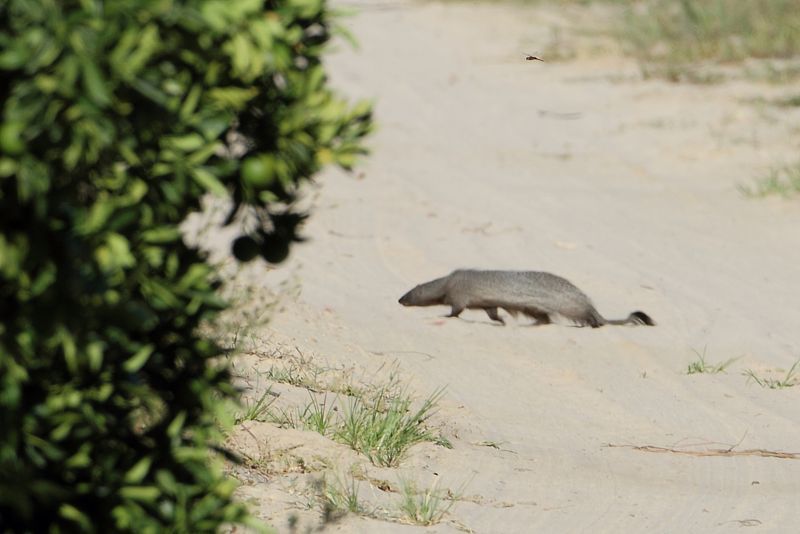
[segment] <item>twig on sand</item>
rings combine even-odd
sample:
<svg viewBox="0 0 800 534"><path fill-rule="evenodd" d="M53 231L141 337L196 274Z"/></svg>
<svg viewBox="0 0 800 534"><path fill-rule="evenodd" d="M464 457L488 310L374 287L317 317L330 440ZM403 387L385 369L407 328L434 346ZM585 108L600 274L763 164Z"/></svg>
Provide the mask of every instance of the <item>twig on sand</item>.
<svg viewBox="0 0 800 534"><path fill-rule="evenodd" d="M686 455L699 457L714 456L728 457L739 456L754 456L787 459L800 459L800 453L778 451L774 451L763 449L749 449L745 450L719 449L695 450L679 449L649 445L640 446L608 443L606 446L610 448L628 448L640 451L658 453L669 453Z"/></svg>

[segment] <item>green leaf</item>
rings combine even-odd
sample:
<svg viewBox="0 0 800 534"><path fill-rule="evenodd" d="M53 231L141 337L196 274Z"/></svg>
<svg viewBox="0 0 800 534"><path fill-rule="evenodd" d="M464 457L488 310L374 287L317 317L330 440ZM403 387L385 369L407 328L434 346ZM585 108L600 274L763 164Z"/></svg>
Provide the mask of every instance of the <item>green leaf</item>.
<svg viewBox="0 0 800 534"><path fill-rule="evenodd" d="M169 96L156 86L144 79L140 78L136 78L130 81L131 86L142 95L164 108L169 108Z"/></svg>
<svg viewBox="0 0 800 534"><path fill-rule="evenodd" d="M204 263L197 263L190 266L186 273L181 278L176 285L177 289L184 291L195 287L199 282L207 280L210 274L210 268Z"/></svg>
<svg viewBox="0 0 800 534"><path fill-rule="evenodd" d="M155 478L160 487L164 489L169 495L177 495L180 490L180 487L172 473L164 469L161 469L156 472Z"/></svg>
<svg viewBox="0 0 800 534"><path fill-rule="evenodd" d="M101 194L91 207L86 217L78 224L78 232L85 235L93 233L102 228L115 209L114 203L110 201L107 194Z"/></svg>
<svg viewBox="0 0 800 534"><path fill-rule="evenodd" d="M6 178L12 175L17 172L18 166L16 161L10 158L0 157L0 177Z"/></svg>
<svg viewBox="0 0 800 534"><path fill-rule="evenodd" d="M169 425L166 430L166 434L172 438L176 438L182 430L185 423L186 417L186 412L181 410L175 417Z"/></svg>
<svg viewBox="0 0 800 534"><path fill-rule="evenodd" d="M150 303L155 309L162 310L168 308L179 308L182 304L181 300L176 296L171 288L153 279L142 280L142 290L145 295L151 299Z"/></svg>
<svg viewBox="0 0 800 534"><path fill-rule="evenodd" d="M147 230L142 233L142 240L147 243L156 244L162 244L174 242L181 238L181 234L180 229L176 226L166 225Z"/></svg>
<svg viewBox="0 0 800 534"><path fill-rule="evenodd" d="M202 86L196 84L189 91L181 106L179 114L180 114L182 120L187 120L195 111L199 102L202 92Z"/></svg>
<svg viewBox="0 0 800 534"><path fill-rule="evenodd" d="M129 241L123 236L116 233L107 233L105 239L105 243L95 250L95 258L99 266L104 272L110 273L135 266L136 261L131 251Z"/></svg>
<svg viewBox="0 0 800 534"><path fill-rule="evenodd" d="M72 429L74 422L71 418L65 421L64 421L50 432L50 439L55 442L62 441L69 433Z"/></svg>
<svg viewBox="0 0 800 534"><path fill-rule="evenodd" d="M77 56L73 54L65 55L63 60L59 62L57 70L58 71L59 89L61 94L72 96L77 92L77 82L81 72L80 61Z"/></svg>
<svg viewBox="0 0 800 534"><path fill-rule="evenodd" d="M83 532L89 532L94 531L93 525L88 516L77 508L67 503L62 503L59 508L59 515L68 520L78 524Z"/></svg>
<svg viewBox="0 0 800 534"><path fill-rule="evenodd" d="M67 367L72 375L77 374L78 369L77 352L75 341L71 333L68 332L64 327L60 327L57 336L60 341Z"/></svg>
<svg viewBox="0 0 800 534"><path fill-rule="evenodd" d="M56 278L56 268L54 264L48 262L32 283L30 289L31 296L37 296L41 294L55 282Z"/></svg>
<svg viewBox="0 0 800 534"><path fill-rule="evenodd" d="M111 515L114 519L116 523L116 528L120 530L128 530L130 527L133 520L132 508L129 509L122 505L114 507L111 511Z"/></svg>
<svg viewBox="0 0 800 534"><path fill-rule="evenodd" d="M155 349L154 345L150 344L142 347L130 358L125 361L123 365L124 370L130 373L138 372L143 367L150 357Z"/></svg>
<svg viewBox="0 0 800 534"><path fill-rule="evenodd" d="M150 503L155 502L158 498L160 494L159 488L154 486L127 486L119 489L119 494L124 498L139 501Z"/></svg>
<svg viewBox="0 0 800 534"><path fill-rule="evenodd" d="M304 18L313 18L322 10L322 0L289 0L288 4L296 10L299 17Z"/></svg>
<svg viewBox="0 0 800 534"><path fill-rule="evenodd" d="M232 115L222 112L205 118L199 123L198 128L206 139L211 140L219 138L221 134L227 131L231 127Z"/></svg>
<svg viewBox="0 0 800 534"><path fill-rule="evenodd" d="M87 443L80 447L77 453L74 454L66 460L65 467L72 469L82 469L91 465L92 459L90 454L91 450L91 444Z"/></svg>
<svg viewBox="0 0 800 534"><path fill-rule="evenodd" d="M12 46L4 49L0 54L0 70L14 70L19 69L25 66L29 59L29 55L20 42L17 46Z"/></svg>
<svg viewBox="0 0 800 534"><path fill-rule="evenodd" d="M106 83L97 65L88 59L84 59L81 64L82 75L84 87L90 100L100 107L105 107L109 105L111 101L111 95Z"/></svg>
<svg viewBox="0 0 800 534"><path fill-rule="evenodd" d="M166 147L167 146L174 148L183 152L189 152L194 151L205 145L206 143L205 139L198 134L193 133L187 135L176 137L165 138L164 142Z"/></svg>
<svg viewBox="0 0 800 534"><path fill-rule="evenodd" d="M200 165L206 162L210 157L216 153L220 145L219 143L215 142L213 143L209 143L193 153L187 158L187 162L193 165Z"/></svg>
<svg viewBox="0 0 800 534"><path fill-rule="evenodd" d="M87 347L87 353L89 365L90 370L95 373L99 371L102 365L103 359L103 343L98 341L90 343Z"/></svg>
<svg viewBox="0 0 800 534"><path fill-rule="evenodd" d="M134 465L124 476L124 482L128 484L138 484L143 480L149 471L153 460L152 456L145 456Z"/></svg>
<svg viewBox="0 0 800 534"><path fill-rule="evenodd" d="M258 89L252 87L248 88L230 87L220 87L209 90L207 94L212 103L224 108L228 108L239 111L244 109L245 105L258 94Z"/></svg>
<svg viewBox="0 0 800 534"><path fill-rule="evenodd" d="M242 78L248 81L252 76L250 69L251 65L256 59L257 52L254 48L251 40L245 35L241 33L236 33L231 40L223 48L228 52L231 57L234 75Z"/></svg>
<svg viewBox="0 0 800 534"><path fill-rule="evenodd" d="M158 27L154 24L150 24L137 36L138 44L139 45L125 61L126 67L126 71L131 75L135 75L140 72L158 50L161 44Z"/></svg>
<svg viewBox="0 0 800 534"><path fill-rule="evenodd" d="M205 190L218 196L225 196L228 194L228 190L223 184L215 175L205 168L199 167L192 170L192 176L198 184L202 186Z"/></svg>
<svg viewBox="0 0 800 534"><path fill-rule="evenodd" d="M103 383L98 389L96 393L95 398L100 402L105 402L110 396L114 391L114 386L110 383Z"/></svg>

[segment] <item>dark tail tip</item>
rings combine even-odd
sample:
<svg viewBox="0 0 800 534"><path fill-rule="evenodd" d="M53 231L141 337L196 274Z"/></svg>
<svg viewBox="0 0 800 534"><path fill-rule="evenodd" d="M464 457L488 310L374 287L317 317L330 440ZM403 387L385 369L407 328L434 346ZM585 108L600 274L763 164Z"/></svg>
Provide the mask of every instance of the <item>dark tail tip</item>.
<svg viewBox="0 0 800 534"><path fill-rule="evenodd" d="M642 325L651 326L655 326L656 322L648 315L641 311L635 311L629 315L627 322L630 324Z"/></svg>

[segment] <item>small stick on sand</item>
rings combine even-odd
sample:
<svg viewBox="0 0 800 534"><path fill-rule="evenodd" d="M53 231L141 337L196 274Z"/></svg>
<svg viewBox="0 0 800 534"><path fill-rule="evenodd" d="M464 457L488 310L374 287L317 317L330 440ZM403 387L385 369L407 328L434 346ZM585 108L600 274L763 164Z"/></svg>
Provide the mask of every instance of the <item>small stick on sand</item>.
<svg viewBox="0 0 800 534"><path fill-rule="evenodd" d="M745 456L755 456L788 459L800 459L800 453L796 453L779 451L773 451L762 449L752 449L739 451L728 449L692 450L685 450L654 446L650 445L639 446L614 444L609 444L606 446L616 448L620 447L629 448L640 451L659 453L669 453L701 457L708 456L720 456L724 457Z"/></svg>

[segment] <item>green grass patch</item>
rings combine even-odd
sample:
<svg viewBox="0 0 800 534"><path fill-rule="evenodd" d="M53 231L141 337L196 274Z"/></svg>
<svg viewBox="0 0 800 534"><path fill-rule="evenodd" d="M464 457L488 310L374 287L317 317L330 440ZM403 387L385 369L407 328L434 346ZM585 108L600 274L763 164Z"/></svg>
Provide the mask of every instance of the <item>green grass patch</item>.
<svg viewBox="0 0 800 534"><path fill-rule="evenodd" d="M748 58L791 58L800 51L800 0L651 0L644 2L636 2L627 8L627 37L645 59L659 59L666 58L676 61L700 61L704 60L727 61L738 61Z"/></svg>
<svg viewBox="0 0 800 534"><path fill-rule="evenodd" d="M773 167L765 177L757 181L754 185L750 186L740 185L739 189L742 194L751 197L762 197L776 195L787 197L800 193L800 162L793 165L788 165L777 167Z"/></svg>
<svg viewBox="0 0 800 534"><path fill-rule="evenodd" d="M339 423L336 406L338 397L329 402L327 392L321 400L309 390L310 401L305 405L274 409L268 410L268 420L282 427L312 430L326 436L330 435Z"/></svg>
<svg viewBox="0 0 800 534"><path fill-rule="evenodd" d="M764 388L775 389L782 389L795 386L800 383L800 378L797 372L797 368L800 364L800 360L797 360L791 367L782 378L776 379L774 378L758 376L753 370L749 369L745 370L743 374L748 378L748 381L752 381Z"/></svg>
<svg viewBox="0 0 800 534"><path fill-rule="evenodd" d="M415 484L409 481L401 481L401 498L400 509L403 519L415 524L427 526L439 523L452 507L456 498L449 495L449 491L438 488L438 478L431 487L423 491L418 491Z"/></svg>
<svg viewBox="0 0 800 534"><path fill-rule="evenodd" d="M413 399L403 391L390 394L389 388L383 388L371 395L364 394L342 400L337 396L332 401L325 395L322 400L310 392L311 399L305 406L270 410L268 420L283 427L312 430L347 445L366 456L375 466L397 466L410 447L418 443L426 441L451 449L452 445L447 439L430 429L426 423L435 412L444 390L437 390L427 398L415 409Z"/></svg>
<svg viewBox="0 0 800 534"><path fill-rule="evenodd" d="M694 352L698 357L698 359L690 363L687 367L686 374L698 374L700 373L713 374L725 372L726 368L739 358L732 358L717 364L712 364L706 360L706 350L704 349L702 354L695 350Z"/></svg>
<svg viewBox="0 0 800 534"><path fill-rule="evenodd" d="M795 94L797 95L793 95L777 99L773 101L773 105L780 107L800 107L800 94Z"/></svg>
<svg viewBox="0 0 800 534"><path fill-rule="evenodd" d="M234 420L237 425L246 421L263 421L268 419L271 406L275 399L275 395L269 387L259 398L252 400L245 400L241 403L244 410L234 415Z"/></svg>
<svg viewBox="0 0 800 534"><path fill-rule="evenodd" d="M384 391L379 391L376 397L369 399L362 397L352 398L346 407L342 423L334 434L334 438L367 456L373 464L383 466L396 466L411 446L424 441L441 442L424 424L435 411L436 406L442 395L442 390L438 390L422 402L416 410L412 411L412 402L409 396L403 395L392 398L387 397Z"/></svg>
<svg viewBox="0 0 800 534"><path fill-rule="evenodd" d="M645 75L663 77L676 81L716 81L717 74L696 69L697 64L724 64L737 63L749 58L766 59L793 59L800 53L800 0L647 0L642 2L630 2L624 9L623 21L618 31L626 51L639 60Z"/></svg>
<svg viewBox="0 0 800 534"><path fill-rule="evenodd" d="M336 423L336 407L333 403L329 403L327 394L325 394L321 403L315 395L310 394L310 401L299 415L300 419L306 428L317 432L323 435L327 435Z"/></svg>
<svg viewBox="0 0 800 534"><path fill-rule="evenodd" d="M370 515L366 505L359 499L359 492L360 482L351 474L346 480L334 475L332 482L326 475L318 484L317 497L322 510L323 520L325 524L351 513L361 515Z"/></svg>
<svg viewBox="0 0 800 534"><path fill-rule="evenodd" d="M607 20L619 20L592 30L615 35L621 43L625 52L638 59L644 76L697 83L714 83L725 79L730 74L718 67L737 64L749 59L770 60L754 69L747 68L745 75L777 82L786 82L794 79L799 75L797 62L792 62L800 53L800 0L517 0L526 5L545 6L590 5L605 5L618 12Z"/></svg>

